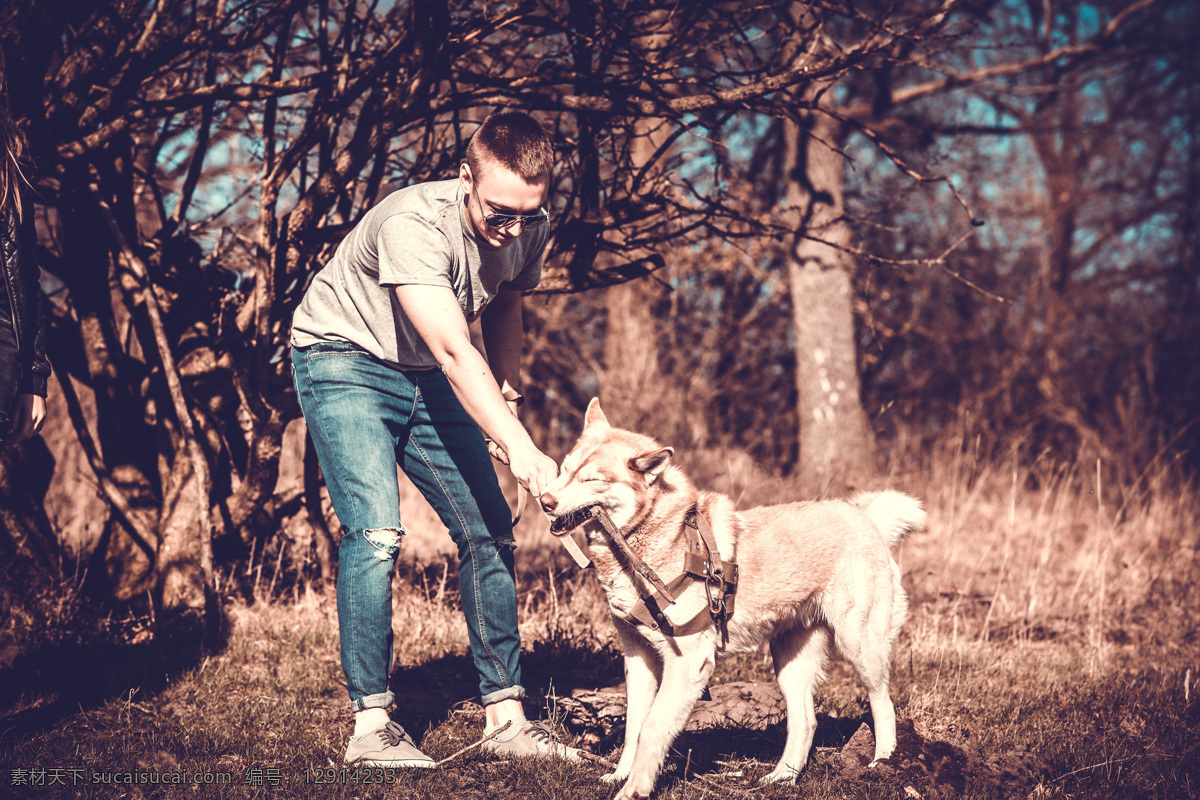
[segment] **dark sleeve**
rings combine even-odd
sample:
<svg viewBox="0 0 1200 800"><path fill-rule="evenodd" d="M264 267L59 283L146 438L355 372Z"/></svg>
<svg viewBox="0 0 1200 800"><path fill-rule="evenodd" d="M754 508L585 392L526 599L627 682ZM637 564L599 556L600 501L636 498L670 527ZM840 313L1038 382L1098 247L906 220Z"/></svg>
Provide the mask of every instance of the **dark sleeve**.
<svg viewBox="0 0 1200 800"><path fill-rule="evenodd" d="M22 203L24 211L19 230L17 246L19 278L23 283L25 304L25 313L23 317L26 332L20 354L20 369L17 394L35 394L45 397L47 392L47 380L51 372L51 366L47 356L48 321L45 295L39 283L40 272L37 256L37 236L32 198L25 195Z"/></svg>

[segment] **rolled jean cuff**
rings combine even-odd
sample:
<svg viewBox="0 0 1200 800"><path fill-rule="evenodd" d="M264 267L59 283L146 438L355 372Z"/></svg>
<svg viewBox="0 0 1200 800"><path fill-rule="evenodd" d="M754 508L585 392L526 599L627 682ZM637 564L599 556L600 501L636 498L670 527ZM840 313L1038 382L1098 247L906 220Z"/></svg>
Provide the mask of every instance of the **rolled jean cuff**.
<svg viewBox="0 0 1200 800"><path fill-rule="evenodd" d="M350 706L352 712L356 712L371 708L386 708L392 705L394 701L394 693L389 690L383 693L365 696L358 699L351 699Z"/></svg>
<svg viewBox="0 0 1200 800"><path fill-rule="evenodd" d="M493 692L482 696L481 700L483 705L489 705L509 699L521 699L526 696L526 692L523 686L518 685Z"/></svg>

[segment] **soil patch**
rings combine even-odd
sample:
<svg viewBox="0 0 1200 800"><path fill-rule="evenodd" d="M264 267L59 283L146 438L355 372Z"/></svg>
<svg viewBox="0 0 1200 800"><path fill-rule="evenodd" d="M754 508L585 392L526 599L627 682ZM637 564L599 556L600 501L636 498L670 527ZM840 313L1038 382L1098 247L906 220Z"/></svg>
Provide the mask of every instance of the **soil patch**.
<svg viewBox="0 0 1200 800"><path fill-rule="evenodd" d="M844 730L847 720L839 720L818 714L817 744L845 742L835 762L838 780L848 792L857 793L869 786L895 786L901 797L949 797L965 795L989 797L1028 797L1034 790L1039 763L1033 755L1019 750L990 757L943 741L927 739L919 734L910 720L897 720L897 747L892 756L873 767L869 766L874 754L874 736L870 727L863 721L846 742ZM698 702L686 726L685 731L753 730L760 731L783 727L786 720L785 704L778 687L774 683L734 682L710 687L710 695ZM621 744L626 706L623 686L576 691L558 701L568 727L577 732L598 752Z"/></svg>

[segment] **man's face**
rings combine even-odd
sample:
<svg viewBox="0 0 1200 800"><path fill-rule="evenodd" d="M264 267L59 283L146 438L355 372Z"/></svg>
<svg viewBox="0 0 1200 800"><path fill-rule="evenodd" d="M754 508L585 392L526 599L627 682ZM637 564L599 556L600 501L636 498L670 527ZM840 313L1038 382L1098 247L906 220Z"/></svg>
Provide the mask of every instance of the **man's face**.
<svg viewBox="0 0 1200 800"><path fill-rule="evenodd" d="M467 201L466 216L477 238L480 242L497 249L505 247L515 241L526 227L519 221L501 229L486 224L484 217L491 214L518 215L536 214L546 203L550 175L546 175L531 183L526 181L517 174L498 164L493 163L486 166L481 177L477 179L465 163L460 168L460 182Z"/></svg>

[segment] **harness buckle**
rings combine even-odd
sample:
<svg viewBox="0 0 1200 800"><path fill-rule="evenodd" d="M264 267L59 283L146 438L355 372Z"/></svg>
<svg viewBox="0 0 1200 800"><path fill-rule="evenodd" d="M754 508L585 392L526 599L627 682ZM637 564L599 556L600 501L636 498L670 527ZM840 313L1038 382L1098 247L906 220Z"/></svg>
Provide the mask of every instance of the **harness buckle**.
<svg viewBox="0 0 1200 800"><path fill-rule="evenodd" d="M722 569L718 566L714 568L712 561L708 558L705 562L705 574L704 585L710 614L716 621L723 621L727 615L725 592L725 583Z"/></svg>

